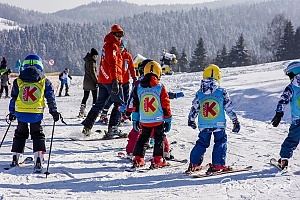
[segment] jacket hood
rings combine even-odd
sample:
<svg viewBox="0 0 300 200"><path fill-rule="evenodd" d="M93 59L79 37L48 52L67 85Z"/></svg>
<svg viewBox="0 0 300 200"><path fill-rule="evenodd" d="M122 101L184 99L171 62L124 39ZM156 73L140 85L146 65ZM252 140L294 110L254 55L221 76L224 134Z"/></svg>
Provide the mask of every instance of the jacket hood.
<svg viewBox="0 0 300 200"><path fill-rule="evenodd" d="M85 57L82 59L87 62L90 61L95 61L92 57L91 53L87 53Z"/></svg>
<svg viewBox="0 0 300 200"><path fill-rule="evenodd" d="M111 33L110 33L105 36L104 41L105 43L109 42L116 43L119 47L121 44L121 42L115 38L115 36Z"/></svg>
<svg viewBox="0 0 300 200"><path fill-rule="evenodd" d="M202 79L201 82L200 90L205 94L210 94L214 92L219 86L219 83L214 79L211 78L207 79Z"/></svg>
<svg viewBox="0 0 300 200"><path fill-rule="evenodd" d="M19 77L22 81L27 82L37 82L43 79L44 77L45 79L45 75L39 70L34 67L29 67L27 68L20 73Z"/></svg>

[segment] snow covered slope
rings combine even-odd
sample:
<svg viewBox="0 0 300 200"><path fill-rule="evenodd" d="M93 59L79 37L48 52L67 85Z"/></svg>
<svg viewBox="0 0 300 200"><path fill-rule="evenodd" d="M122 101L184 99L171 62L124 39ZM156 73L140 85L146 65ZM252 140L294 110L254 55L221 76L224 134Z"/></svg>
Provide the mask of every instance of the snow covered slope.
<svg viewBox="0 0 300 200"><path fill-rule="evenodd" d="M0 199L106 199L202 199L250 199L299 199L300 193L300 169L299 146L290 162L294 176L277 176L277 170L268 164L269 159L273 157L278 158L281 144L286 137L289 125L289 112L287 107L282 123L276 129L269 124L274 114L278 99L289 81L283 72L282 62L278 62L244 67L222 69L223 77L221 85L227 88L234 104L241 124L241 130L239 134L231 134L232 123L228 120L228 146L227 163L235 167L253 165L253 171L203 179L194 179L183 174L187 168L187 164L179 167L154 170L147 173L132 173L124 172L125 167L130 166L128 161L120 159L116 156L119 151L125 152L126 139L103 141L71 141L68 137L80 134L82 129L81 121L75 118L79 110L81 99L83 95L82 84L83 77L73 77L70 89L70 97L57 98L58 107L68 125L68 127L58 122L55 128L52 152L49 169L50 174L46 180L45 174L32 174L32 166L26 166L6 171L2 169L11 162L11 148L13 135L16 123L11 127L5 140L0 150ZM187 117L195 92L198 90L202 73L186 73L162 77L162 81L171 92L183 91L186 97L171 100L173 116L172 131L166 135L170 142L177 140L177 144L171 145L175 157L182 159L189 159L189 154L197 139L198 131L187 126ZM9 99L0 99L1 104L0 115L0 130L2 138L8 126L4 119L8 112ZM47 148L49 149L53 122L47 108L44 120L44 129L47 136ZM32 143L29 139L24 150L26 156L32 155ZM211 162L211 155L213 140L205 155L204 163ZM59 83L56 76L51 78L57 91ZM124 131L129 131L132 125L128 124L120 128ZM94 129L106 129L106 126L95 124ZM151 153L147 152L146 159L150 159ZM87 105L91 108L91 96ZM46 161L44 166L46 166L48 155L46 155Z"/></svg>

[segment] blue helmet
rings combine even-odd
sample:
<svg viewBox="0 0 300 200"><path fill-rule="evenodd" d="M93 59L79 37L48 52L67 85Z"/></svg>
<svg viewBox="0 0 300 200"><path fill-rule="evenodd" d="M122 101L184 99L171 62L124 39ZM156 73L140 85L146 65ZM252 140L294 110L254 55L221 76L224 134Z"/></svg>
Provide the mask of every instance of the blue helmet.
<svg viewBox="0 0 300 200"><path fill-rule="evenodd" d="M43 66L42 59L36 54L31 54L27 56L26 57L23 62L23 70L24 70L29 67L32 66L34 66L41 71L43 71Z"/></svg>

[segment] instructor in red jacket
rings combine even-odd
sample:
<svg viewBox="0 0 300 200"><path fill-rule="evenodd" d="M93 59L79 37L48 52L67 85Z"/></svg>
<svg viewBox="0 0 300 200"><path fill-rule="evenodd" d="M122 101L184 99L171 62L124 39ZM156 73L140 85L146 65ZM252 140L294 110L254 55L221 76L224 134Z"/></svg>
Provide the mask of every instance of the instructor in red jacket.
<svg viewBox="0 0 300 200"><path fill-rule="evenodd" d="M123 68L122 70L123 62L122 55L121 55L119 47L121 44L121 40L124 35L124 31L118 24L114 24L111 28L111 32L105 36L104 41L105 43L102 49L99 71L98 79L99 89L99 94L96 102L91 109L88 114L86 118L82 123L84 126L82 133L86 136L88 136L91 134L91 130L98 115L105 105L107 100L111 97L111 100L114 104L108 126L108 131L105 137L113 137L116 135L123 137L127 137L118 130L118 125L121 119L120 106L124 103L123 98L123 92L122 88L123 78Z"/></svg>

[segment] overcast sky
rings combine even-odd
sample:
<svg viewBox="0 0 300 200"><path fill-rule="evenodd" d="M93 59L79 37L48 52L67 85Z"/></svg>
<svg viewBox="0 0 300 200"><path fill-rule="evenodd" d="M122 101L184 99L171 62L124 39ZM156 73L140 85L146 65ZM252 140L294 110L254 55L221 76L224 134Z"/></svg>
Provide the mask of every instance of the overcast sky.
<svg viewBox="0 0 300 200"><path fill-rule="evenodd" d="M67 9L71 9L78 6L92 2L96 1L101 2L100 0L0 0L0 3L7 3L7 4L23 8L42 12L47 13L55 12L59 10ZM201 3L205 2L214 1L215 0L121 0L131 3L140 4L138 5L145 4L151 5L158 4L170 4L174 4L178 3L183 4L181 3L190 4Z"/></svg>

